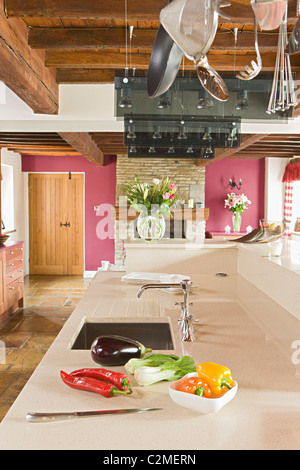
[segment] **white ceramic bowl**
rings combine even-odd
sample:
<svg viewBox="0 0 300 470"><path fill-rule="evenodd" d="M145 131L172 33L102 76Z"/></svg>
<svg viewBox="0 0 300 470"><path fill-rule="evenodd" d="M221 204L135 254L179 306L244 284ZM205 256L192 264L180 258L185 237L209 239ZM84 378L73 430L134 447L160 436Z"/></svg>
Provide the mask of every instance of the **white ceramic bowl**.
<svg viewBox="0 0 300 470"><path fill-rule="evenodd" d="M218 411L233 399L237 392L238 384L235 380L235 385L229 390L220 397L214 398L207 398L194 395L184 392L178 391L184 381L188 377L194 377L198 375L196 372L188 374L182 378L177 381L170 384L169 387L169 393L172 400L177 404L182 407L187 408L195 412L205 414L213 413Z"/></svg>

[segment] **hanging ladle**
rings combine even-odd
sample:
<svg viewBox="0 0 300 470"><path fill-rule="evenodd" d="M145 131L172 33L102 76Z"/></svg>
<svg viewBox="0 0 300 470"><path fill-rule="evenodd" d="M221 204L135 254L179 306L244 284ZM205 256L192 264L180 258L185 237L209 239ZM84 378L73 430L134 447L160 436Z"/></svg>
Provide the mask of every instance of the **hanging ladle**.
<svg viewBox="0 0 300 470"><path fill-rule="evenodd" d="M255 14L254 17L254 37L255 43L256 59L256 63L253 59L251 62L251 66L246 66L244 71L240 71L236 76L238 79L245 80L250 80L257 76L261 70L262 68L262 62L260 54L258 45L257 20ZM255 2L255 0L251 0L251 1L252 6Z"/></svg>

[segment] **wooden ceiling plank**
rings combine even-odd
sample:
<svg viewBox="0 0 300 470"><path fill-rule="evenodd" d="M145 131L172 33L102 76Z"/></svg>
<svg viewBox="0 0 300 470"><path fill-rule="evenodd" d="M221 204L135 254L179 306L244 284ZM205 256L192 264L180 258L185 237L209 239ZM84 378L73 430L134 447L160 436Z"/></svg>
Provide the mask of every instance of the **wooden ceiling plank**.
<svg viewBox="0 0 300 470"><path fill-rule="evenodd" d="M113 19L124 19L125 14L123 0L114 0L98 2L94 0L63 0L38 0L25 0L6 0L5 5L5 12L8 17L18 16L19 17L51 17L91 19L111 19L113 14ZM141 3L140 0L131 0L128 3L127 14L128 20L158 20L160 11L166 6L165 0L151 0ZM230 20L221 19L222 23L230 22L231 24L240 23L244 23L253 24L253 13L249 1L233 0L230 7L224 8L224 11L231 16ZM289 6L288 23L296 22L297 18L296 9L296 0L288 0Z"/></svg>
<svg viewBox="0 0 300 470"><path fill-rule="evenodd" d="M35 49L54 50L66 50L124 48L126 38L124 28L35 28L29 27L28 42L31 48ZM135 29L131 44L131 47L137 49L152 49L157 34L157 30ZM226 31L218 31L214 41L210 49L212 51L227 51L235 47L235 38L230 29ZM268 34L259 33L258 38L260 51L276 52L278 41L278 32L275 31ZM255 49L253 32L244 31L239 34L236 46L236 51L254 51Z"/></svg>
<svg viewBox="0 0 300 470"><path fill-rule="evenodd" d="M55 76L55 72L45 68L43 51L32 51L28 45L27 38L27 28L24 22L17 18L9 20L5 17L4 10L3 0L0 0L0 22L1 26L0 37L0 79L9 88L36 113L53 115L58 113L58 87Z"/></svg>
<svg viewBox="0 0 300 470"><path fill-rule="evenodd" d="M84 157L92 163L98 166L104 166L104 155L102 151L93 140L89 133L85 132L59 132L58 134L70 145L77 151L81 153Z"/></svg>
<svg viewBox="0 0 300 470"><path fill-rule="evenodd" d="M197 166L206 166L216 161L221 160L225 158L231 158L237 153L241 150L246 148L252 145L256 142L264 138L267 134L244 134L241 138L241 145L237 148L232 148L228 149L220 148L215 149L215 155L214 159L210 160L197 160L196 162Z"/></svg>
<svg viewBox="0 0 300 470"><path fill-rule="evenodd" d="M32 149L33 150L21 150L15 149L17 150L12 150L23 155L29 155L48 156L73 156L81 156L83 155L79 152L71 151L67 152L63 152L54 150L49 151Z"/></svg>
<svg viewBox="0 0 300 470"><path fill-rule="evenodd" d="M74 52L68 51L45 51L45 63L47 67L54 67L66 69L69 68L78 68L82 69L86 68L115 69L117 68L122 69L127 65L126 54L122 54L115 52L104 51L78 51ZM225 61L223 54L210 54L209 52L208 57L209 64L218 71L230 71L242 69L256 58L256 54L236 55L236 57L227 55ZM131 55L131 66L135 68L144 69L148 69L150 61L150 54L135 54ZM275 59L275 54L269 54L263 57L263 71L274 71ZM300 70L300 57L294 55L292 59L293 70ZM186 60L183 68L189 70L194 70L194 62Z"/></svg>
<svg viewBox="0 0 300 470"><path fill-rule="evenodd" d="M66 84L70 83L77 84L86 84L101 83L103 84L114 83L115 79L115 71L111 69L110 70L102 69L56 69L56 79L57 83Z"/></svg>

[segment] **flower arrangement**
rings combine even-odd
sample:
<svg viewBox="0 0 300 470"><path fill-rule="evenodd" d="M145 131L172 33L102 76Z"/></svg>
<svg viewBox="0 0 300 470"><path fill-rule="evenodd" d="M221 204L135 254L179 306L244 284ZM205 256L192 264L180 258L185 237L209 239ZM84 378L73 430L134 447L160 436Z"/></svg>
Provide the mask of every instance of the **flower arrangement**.
<svg viewBox="0 0 300 470"><path fill-rule="evenodd" d="M153 179L152 184L146 183L140 183L136 176L133 184L128 182L124 189L126 197L131 207L135 209L139 212L143 212L153 210L157 210L165 215L170 215L170 208L175 205L179 198L177 194L177 186L174 184L169 182L169 178L167 177L163 180Z"/></svg>
<svg viewBox="0 0 300 470"><path fill-rule="evenodd" d="M248 209L248 205L252 203L251 202L247 197L247 196L243 194L239 195L240 194L230 193L232 194L227 194L227 199L225 199L225 208L228 207L230 212L233 212L233 231L236 233L240 232L241 222L241 213Z"/></svg>
<svg viewBox="0 0 300 470"><path fill-rule="evenodd" d="M240 214L246 210L251 202L247 197L247 196L243 194L239 195L240 194L230 193L232 194L227 194L227 199L225 199L225 204L224 208L229 207L229 211L234 213L235 214Z"/></svg>

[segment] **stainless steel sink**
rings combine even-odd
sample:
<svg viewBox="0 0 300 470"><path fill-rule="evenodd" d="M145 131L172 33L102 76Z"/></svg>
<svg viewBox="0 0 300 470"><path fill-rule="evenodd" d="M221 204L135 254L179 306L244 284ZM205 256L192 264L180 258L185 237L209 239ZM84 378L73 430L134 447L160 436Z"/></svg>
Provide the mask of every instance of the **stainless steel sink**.
<svg viewBox="0 0 300 470"><path fill-rule="evenodd" d="M85 350L90 349L95 338L101 335L118 335L133 339L143 344L144 346L153 350L170 350L174 349L170 326L168 322L104 322L84 321L81 325L78 332L73 341L70 347L74 350Z"/></svg>

